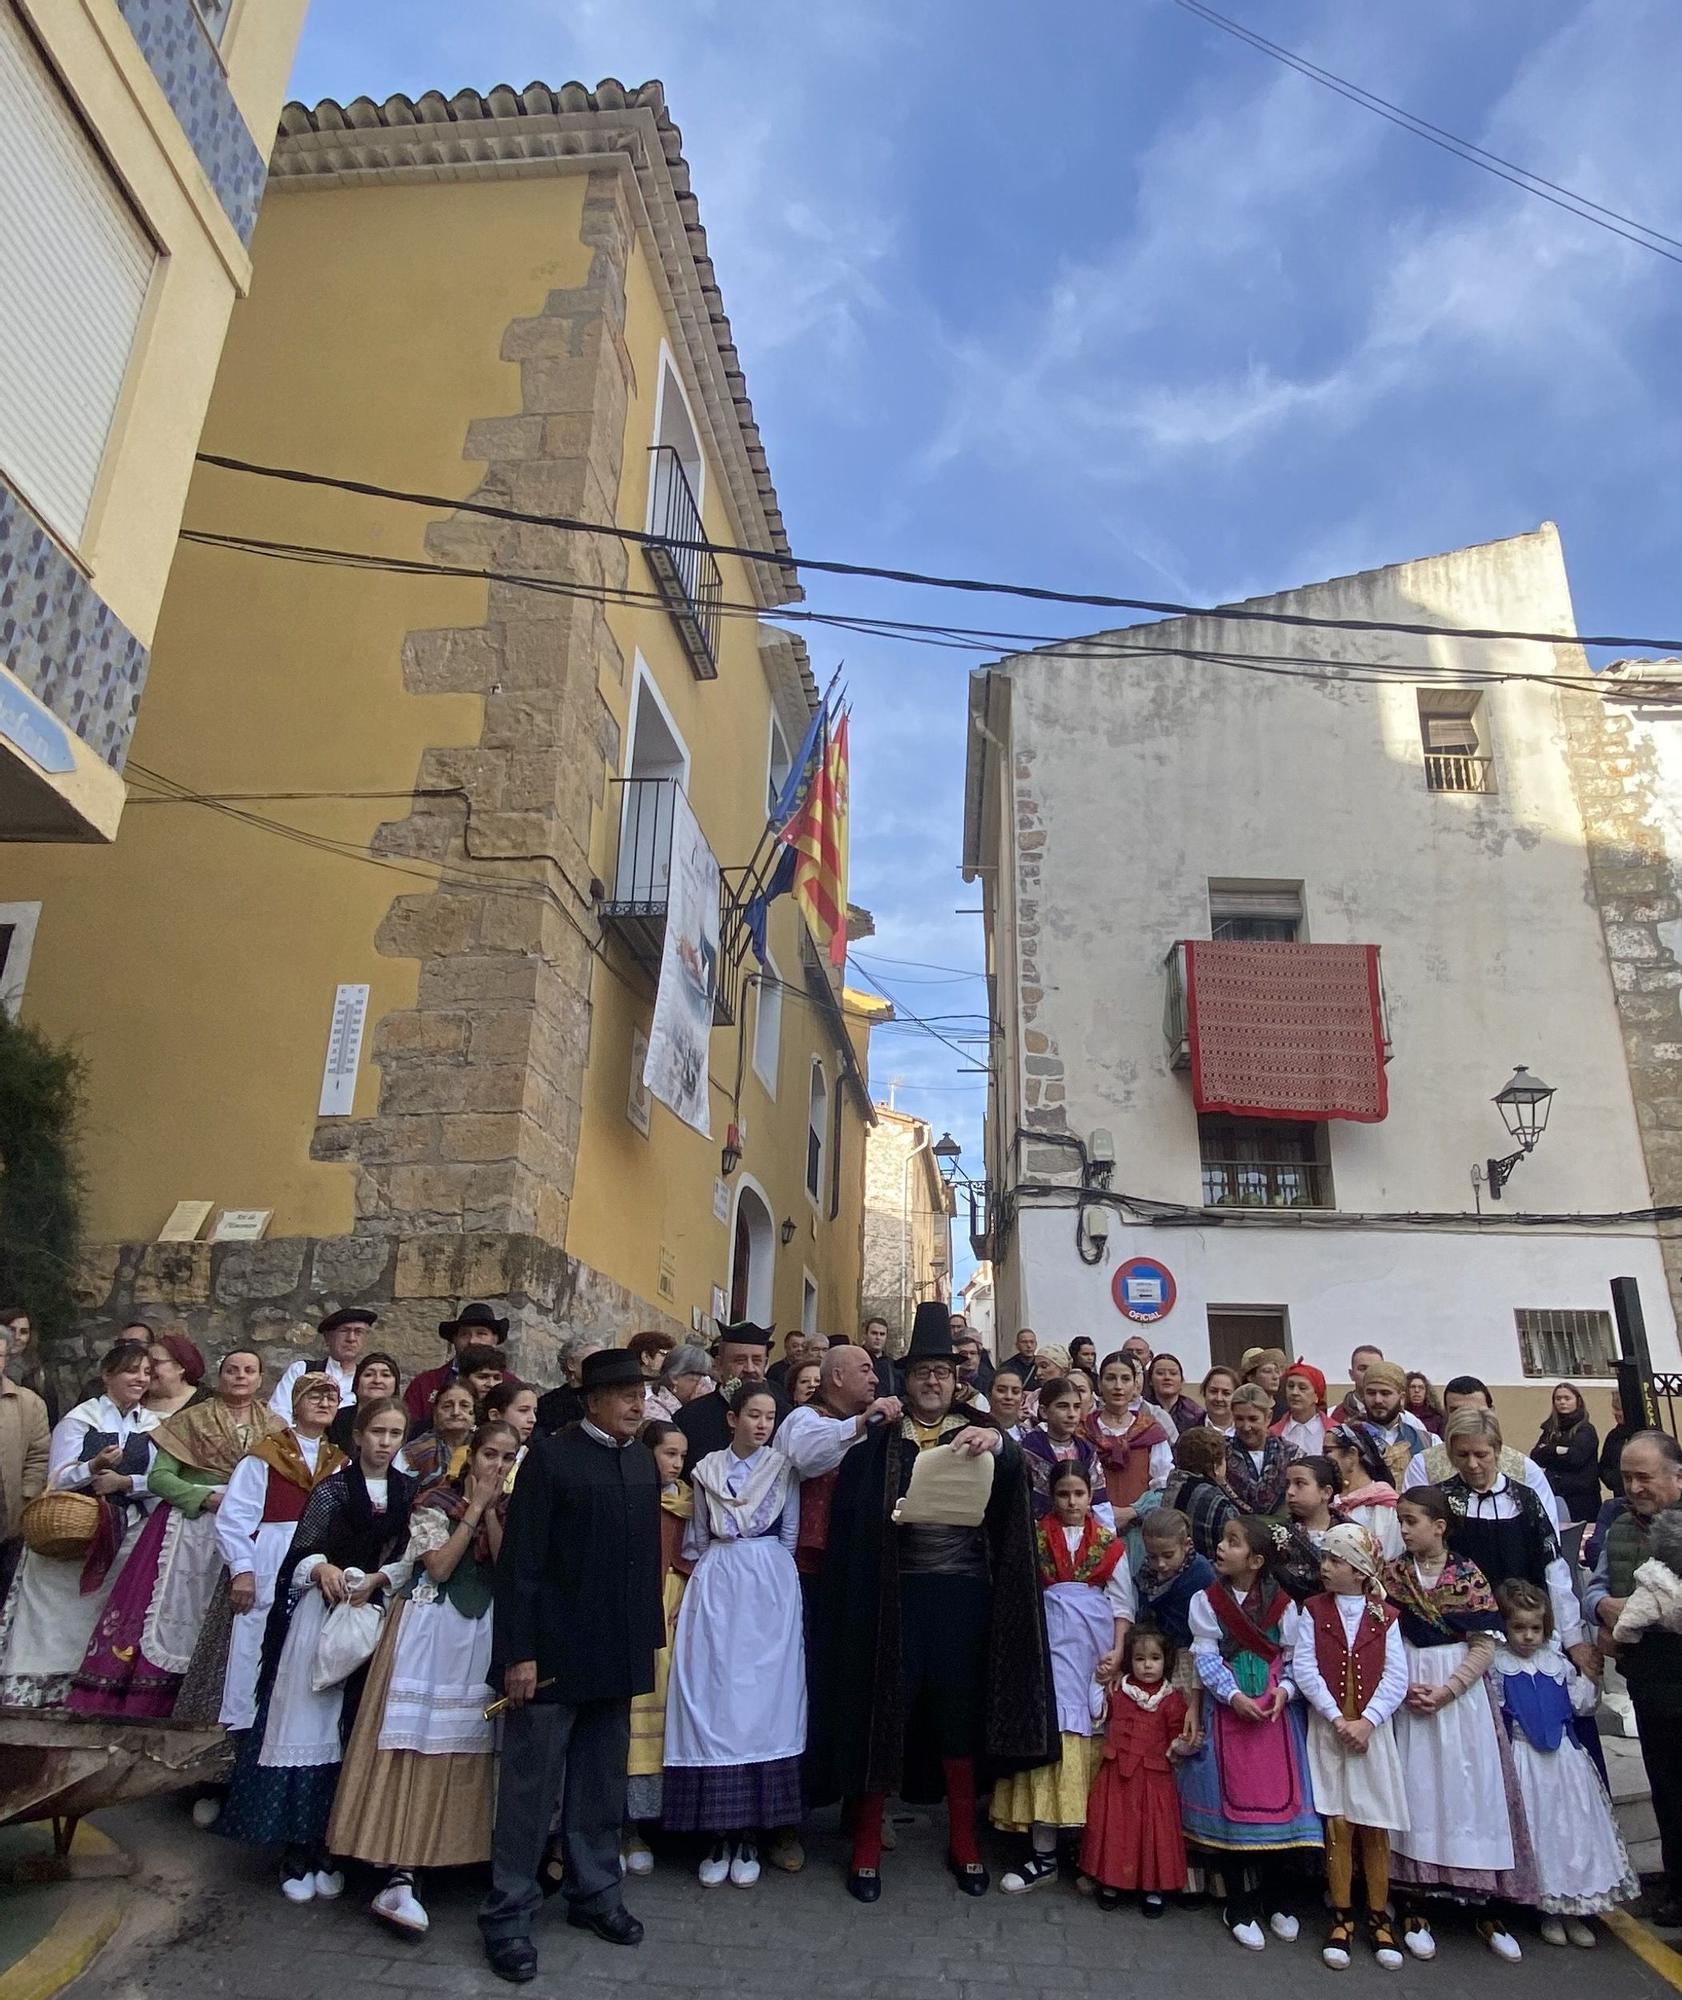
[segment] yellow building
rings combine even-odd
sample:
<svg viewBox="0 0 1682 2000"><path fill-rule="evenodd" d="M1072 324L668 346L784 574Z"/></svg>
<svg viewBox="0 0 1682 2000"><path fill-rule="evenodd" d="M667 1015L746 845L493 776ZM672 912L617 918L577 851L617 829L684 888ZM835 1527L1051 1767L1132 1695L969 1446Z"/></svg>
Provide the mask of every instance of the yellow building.
<svg viewBox="0 0 1682 2000"><path fill-rule="evenodd" d="M793 571L468 512L457 501L774 552L788 547L678 142L659 84L286 106L254 249L253 295L235 313L204 434L206 452L443 498L426 507L200 466L129 771L137 789L122 841L109 851L33 850L13 874L42 909L23 1017L80 1042L89 1072L87 1343L147 1301L170 1305L214 1341L239 1332L280 1358L330 1306L367 1301L407 1365L438 1359L436 1323L466 1296L507 1301L518 1322L517 1366L552 1378L557 1336L697 1330L724 1316L851 1331L858 1311L869 1004L841 993L787 896L770 906L770 976L760 978L729 903L766 829L768 801L818 704L804 646L757 615L800 594ZM726 877L706 1137L642 1089L680 787ZM258 1243L153 1243L178 1198L274 1213ZM359 553L364 563L252 553L251 543Z"/></svg>
<svg viewBox="0 0 1682 2000"><path fill-rule="evenodd" d="M308 0L0 0L0 840L110 840L125 806L122 772L208 400L233 300L249 291L251 238L265 184L265 156ZM0 1005L26 973L38 914L8 881L0 892Z"/></svg>

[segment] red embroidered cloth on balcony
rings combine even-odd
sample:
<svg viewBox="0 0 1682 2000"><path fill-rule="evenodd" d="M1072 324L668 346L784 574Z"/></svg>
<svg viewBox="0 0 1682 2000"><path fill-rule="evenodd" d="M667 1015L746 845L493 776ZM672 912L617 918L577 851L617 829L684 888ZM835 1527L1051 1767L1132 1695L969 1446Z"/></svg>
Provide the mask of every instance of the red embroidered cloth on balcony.
<svg viewBox="0 0 1682 2000"><path fill-rule="evenodd" d="M1381 1122L1388 1111L1377 946L1193 940L1185 943L1187 1004L1194 1101L1198 1111L1287 1119Z"/></svg>

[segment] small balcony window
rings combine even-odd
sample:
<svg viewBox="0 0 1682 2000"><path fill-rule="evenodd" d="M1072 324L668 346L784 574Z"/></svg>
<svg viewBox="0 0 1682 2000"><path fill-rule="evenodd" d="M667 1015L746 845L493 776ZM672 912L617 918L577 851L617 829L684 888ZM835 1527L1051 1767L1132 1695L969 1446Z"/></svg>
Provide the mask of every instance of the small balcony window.
<svg viewBox="0 0 1682 2000"><path fill-rule="evenodd" d="M1198 1120L1203 1206L1219 1208L1317 1209L1334 1207L1326 1126L1318 1122L1237 1118L1203 1113Z"/></svg>
<svg viewBox="0 0 1682 2000"><path fill-rule="evenodd" d="M1298 883L1239 882L1211 880L1208 886L1211 925L1210 938L1215 941L1296 943L1304 940L1302 885Z"/></svg>
<svg viewBox="0 0 1682 2000"><path fill-rule="evenodd" d="M684 392L669 354L662 353L654 444L650 448L648 532L657 539L644 549L650 571L671 616L695 676L704 680L717 679L722 576L714 557L702 544L706 539L702 513L706 488L706 466Z"/></svg>
<svg viewBox="0 0 1682 2000"><path fill-rule="evenodd" d="M1420 689L1418 698L1427 790L1434 793L1493 793L1493 763L1483 731L1482 694L1462 689Z"/></svg>

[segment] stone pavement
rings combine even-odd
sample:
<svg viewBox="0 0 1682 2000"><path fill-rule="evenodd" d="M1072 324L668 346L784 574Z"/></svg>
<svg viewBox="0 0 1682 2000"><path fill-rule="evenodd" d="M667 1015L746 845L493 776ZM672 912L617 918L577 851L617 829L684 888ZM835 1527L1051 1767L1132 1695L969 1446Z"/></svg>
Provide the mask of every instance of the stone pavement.
<svg viewBox="0 0 1682 2000"><path fill-rule="evenodd" d="M1086 1995L1210 1993L1227 1984L1254 2000L1327 1993L1353 2000L1383 1992L1471 2000L1528 1992L1536 1979L1594 1991L1595 2000L1670 2000L1669 1984L1606 1932L1596 1953L1551 1949L1530 1935L1521 1967L1502 1965L1467 1930L1444 1924L1437 1960L1385 1975L1367 1955L1336 1976L1319 1964L1317 1928L1305 1920L1301 1942L1252 1955L1232 1944L1208 1908L1177 1910L1151 1924L1130 1908L1104 1914L1063 1883L1020 1897L962 1898L941 1867L943 1817L901 1825L899 1850L884 1857L884 1900L866 1910L842 1893L839 1840L831 1832L810 1838L808 1869L795 1878L768 1871L758 1888L702 1890L675 1858L628 1886L627 1903L648 1927L640 1950L613 1948L569 1928L554 1905L538 1920L539 1977L527 1992L576 2000L622 2000L631 1986L711 2000L797 1995L800 2000L1083 2000ZM140 1858L150 1922L130 1923L65 2000L311 2000L328 1995L370 2000L506 1995L512 1991L485 1968L472 1918L480 1887L467 1875L439 1879L427 1894L434 1924L426 1940L411 1944L370 1917L365 1906L375 1884L353 1875L339 1903L285 1904L268 1858L192 1828L183 1801L166 1800L99 1817Z"/></svg>

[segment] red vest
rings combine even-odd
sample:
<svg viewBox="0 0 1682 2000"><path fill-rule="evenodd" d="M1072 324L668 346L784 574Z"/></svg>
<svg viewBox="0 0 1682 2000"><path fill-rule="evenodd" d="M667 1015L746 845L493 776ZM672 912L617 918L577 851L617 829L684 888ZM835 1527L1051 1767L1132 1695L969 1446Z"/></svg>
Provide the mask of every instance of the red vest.
<svg viewBox="0 0 1682 2000"><path fill-rule="evenodd" d="M271 1466L268 1470L266 1491L261 1524L276 1523L295 1524L300 1521L310 1496L307 1492L279 1473Z"/></svg>
<svg viewBox="0 0 1682 2000"><path fill-rule="evenodd" d="M796 1569L800 1574L814 1576L822 1573L827 1544L832 1504L839 1471L839 1467L829 1473L802 1481L800 1485L800 1516L795 1554Z"/></svg>
<svg viewBox="0 0 1682 2000"><path fill-rule="evenodd" d="M1340 1703L1344 1717L1351 1719L1361 1717L1376 1693L1385 1669L1387 1632L1397 1615L1393 1608L1369 1599L1358 1624L1353 1649L1348 1642L1336 1598L1328 1592L1311 1597L1302 1608L1314 1623L1316 1660L1327 1688Z"/></svg>

